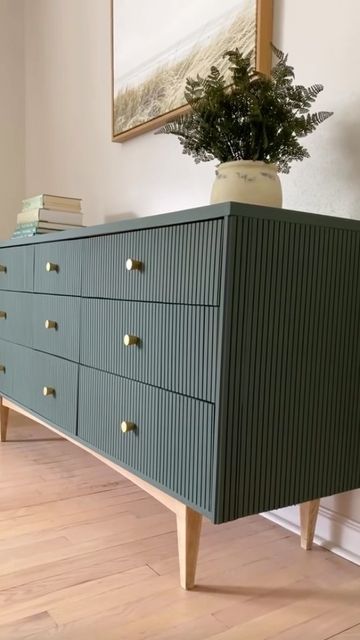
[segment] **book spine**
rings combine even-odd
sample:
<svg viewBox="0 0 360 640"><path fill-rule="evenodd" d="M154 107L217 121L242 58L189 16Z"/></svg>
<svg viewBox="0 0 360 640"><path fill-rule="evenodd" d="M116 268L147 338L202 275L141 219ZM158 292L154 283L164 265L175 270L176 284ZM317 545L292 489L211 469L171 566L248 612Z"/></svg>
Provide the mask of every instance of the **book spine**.
<svg viewBox="0 0 360 640"><path fill-rule="evenodd" d="M31 237L36 235L36 231L20 231L18 230L14 232L11 237L14 238L27 237Z"/></svg>
<svg viewBox="0 0 360 640"><path fill-rule="evenodd" d="M16 227L16 231L21 230L32 230L30 229L36 230L39 225L39 221L29 221L31 222L18 223Z"/></svg>
<svg viewBox="0 0 360 640"><path fill-rule="evenodd" d="M26 199L22 201L22 211L26 211L31 209L42 208L43 206L43 197L42 195L32 198Z"/></svg>
<svg viewBox="0 0 360 640"><path fill-rule="evenodd" d="M19 213L17 216L17 224L33 223L37 222L40 218L42 210L43 209L28 209L27 211Z"/></svg>

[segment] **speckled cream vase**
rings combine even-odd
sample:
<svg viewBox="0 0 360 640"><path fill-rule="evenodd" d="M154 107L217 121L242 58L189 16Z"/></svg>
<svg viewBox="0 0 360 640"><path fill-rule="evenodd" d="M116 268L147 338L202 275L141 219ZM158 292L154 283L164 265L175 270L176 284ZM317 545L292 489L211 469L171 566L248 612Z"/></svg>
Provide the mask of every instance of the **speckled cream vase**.
<svg viewBox="0 0 360 640"><path fill-rule="evenodd" d="M280 180L278 176L276 164L268 164L261 161L253 161L241 160L226 162L219 165L216 170L216 175L211 194L210 204L213 204L222 202L231 201L278 207L282 207L282 192Z"/></svg>

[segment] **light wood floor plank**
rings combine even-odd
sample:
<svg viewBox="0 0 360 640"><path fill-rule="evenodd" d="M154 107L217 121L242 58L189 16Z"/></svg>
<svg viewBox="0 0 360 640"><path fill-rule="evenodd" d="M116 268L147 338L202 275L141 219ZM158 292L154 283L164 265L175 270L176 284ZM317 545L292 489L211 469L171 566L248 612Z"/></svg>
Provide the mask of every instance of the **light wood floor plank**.
<svg viewBox="0 0 360 640"><path fill-rule="evenodd" d="M336 636L331 636L332 639L337 640L359 640L360 638L360 625L356 625L350 628L349 628L345 631L335 635Z"/></svg>
<svg viewBox="0 0 360 640"><path fill-rule="evenodd" d="M299 549L299 538L258 515L217 527L204 519L197 574L197 587L191 593L180 590L175 515L124 478L70 443L28 420L10 413L8 440L0 448L0 640L146 640L331 640L360 640L360 568L316 547L309 554Z"/></svg>

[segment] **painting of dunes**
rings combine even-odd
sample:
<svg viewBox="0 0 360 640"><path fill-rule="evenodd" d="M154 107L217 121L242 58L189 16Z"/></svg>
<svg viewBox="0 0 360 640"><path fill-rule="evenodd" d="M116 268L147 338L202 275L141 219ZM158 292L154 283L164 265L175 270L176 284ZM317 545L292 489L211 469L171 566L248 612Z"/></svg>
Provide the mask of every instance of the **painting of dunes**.
<svg viewBox="0 0 360 640"><path fill-rule="evenodd" d="M238 47L241 51L255 57L259 69L259 45L264 39L259 32L260 28L264 31L266 43L260 46L270 49L271 29L269 8L272 0L192 0L113 0L113 140L121 141L160 126L184 110L184 90L187 77L207 75L213 63L225 72L223 55L225 51ZM267 2L266 17L261 6Z"/></svg>

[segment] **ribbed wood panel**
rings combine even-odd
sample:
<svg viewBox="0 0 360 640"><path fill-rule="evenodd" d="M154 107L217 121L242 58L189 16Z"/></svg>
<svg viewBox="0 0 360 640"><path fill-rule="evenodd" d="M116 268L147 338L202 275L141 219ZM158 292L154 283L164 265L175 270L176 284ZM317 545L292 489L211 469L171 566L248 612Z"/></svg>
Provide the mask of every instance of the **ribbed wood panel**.
<svg viewBox="0 0 360 640"><path fill-rule="evenodd" d="M5 374L0 374L0 391L11 398L58 426L74 434L76 433L78 384L78 365L59 358L42 353L35 350L8 342L0 340L0 363L5 365L6 369ZM44 386L54 387L56 396L43 397L42 391Z"/></svg>
<svg viewBox="0 0 360 640"><path fill-rule="evenodd" d="M359 487L360 420L360 232L262 219L233 218L229 230L230 247L226 283L223 363L220 412L217 436L218 444L216 513L215 520L219 522Z"/></svg>
<svg viewBox="0 0 360 640"><path fill-rule="evenodd" d="M35 246L35 277L34 288L36 292L76 295L80 295L81 289L81 267L83 240L71 240L73 241L55 242L51 242ZM47 272L45 268L47 261L58 265L58 271L53 271Z"/></svg>
<svg viewBox="0 0 360 640"><path fill-rule="evenodd" d="M33 344L34 348L77 362L79 361L80 323L80 298L65 296L61 296L33 294L33 313L32 317L33 337ZM45 320L51 320L57 323L56 329L46 329L45 324Z"/></svg>
<svg viewBox="0 0 360 640"><path fill-rule="evenodd" d="M88 299L82 299L81 363L166 389L175 391L189 396L214 402L217 376L218 318L218 307L207 307L146 303L123 301L111 301ZM137 345L124 346L123 340L125 333L137 336L141 340Z"/></svg>
<svg viewBox="0 0 360 640"><path fill-rule="evenodd" d="M207 514L211 512L212 506L211 502L212 488L214 407L210 404L175 394L86 367L80 366L78 436L106 454L117 460L140 476L149 480ZM132 421L137 425L136 431L123 434L119 426L123 420Z"/></svg>
<svg viewBox="0 0 360 640"><path fill-rule="evenodd" d="M24 351L23 373L27 382L29 397L27 404L35 412L71 433L76 434L78 385L78 364L53 356L33 350L26 350L30 352L30 357ZM55 388L55 396L43 396L42 391L44 386Z"/></svg>
<svg viewBox="0 0 360 640"><path fill-rule="evenodd" d="M82 292L84 296L133 300L209 305L219 305L219 286L222 240L222 220L209 221L105 236L85 240L85 247ZM143 263L142 271L127 271L125 265L128 258L136 259Z"/></svg>
<svg viewBox="0 0 360 640"><path fill-rule="evenodd" d="M12 341L16 343L28 346L32 346L32 331L31 320L33 304L33 298L31 294L18 292L4 291L0 291L0 310L6 313L6 318L0 319L0 338Z"/></svg>
<svg viewBox="0 0 360 640"><path fill-rule="evenodd" d="M33 287L34 261L34 246L2 248L0 248L0 264L7 269L0 272L0 290L31 291Z"/></svg>
<svg viewBox="0 0 360 640"><path fill-rule="evenodd" d="M0 340L0 364L5 367L5 371L0 373L0 393L9 396L22 402L27 399L22 391L23 389L22 371L19 366L21 359L22 347L7 341Z"/></svg>

